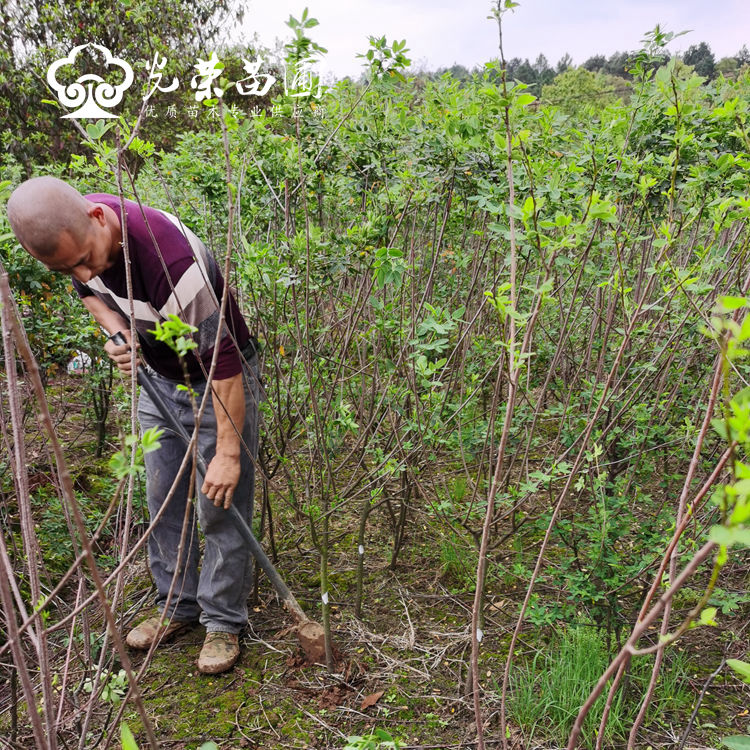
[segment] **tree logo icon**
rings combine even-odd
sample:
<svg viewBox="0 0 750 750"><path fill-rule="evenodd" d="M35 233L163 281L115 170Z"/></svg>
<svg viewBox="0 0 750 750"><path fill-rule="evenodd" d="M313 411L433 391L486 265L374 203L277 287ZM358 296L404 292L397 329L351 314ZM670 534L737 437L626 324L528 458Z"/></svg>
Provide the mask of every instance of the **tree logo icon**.
<svg viewBox="0 0 750 750"><path fill-rule="evenodd" d="M90 119L113 118L118 116L103 108L113 107L120 103L125 92L133 82L133 70L129 63L122 59L114 56L106 47L93 43L87 43L73 48L67 57L59 59L52 63L47 72L47 81L54 90L60 102L67 107L79 109L63 116L63 118ZM62 66L75 66L78 55L87 48L91 48L88 56L94 57L97 52L103 56L103 61L99 64L108 70L112 66L121 68L124 75L120 83L112 84L96 73L86 73L67 84L58 82L56 75Z"/></svg>

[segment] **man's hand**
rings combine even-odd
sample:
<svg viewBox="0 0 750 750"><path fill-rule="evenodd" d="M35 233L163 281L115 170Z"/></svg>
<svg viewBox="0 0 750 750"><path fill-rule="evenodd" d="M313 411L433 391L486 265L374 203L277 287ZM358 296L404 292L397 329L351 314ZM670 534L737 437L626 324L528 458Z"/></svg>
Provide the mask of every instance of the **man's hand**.
<svg viewBox="0 0 750 750"><path fill-rule="evenodd" d="M232 497L240 477L240 456L232 457L217 453L208 465L201 491L211 500L216 507L223 507L226 511L231 505Z"/></svg>
<svg viewBox="0 0 750 750"><path fill-rule="evenodd" d="M131 334L129 330L125 329L120 332L128 343L119 345L114 343L111 339L108 339L104 346L106 352L122 373L130 376L131 370ZM140 360L136 356L136 366L140 366Z"/></svg>
<svg viewBox="0 0 750 750"><path fill-rule="evenodd" d="M244 389L241 373L229 378L213 381L212 401L216 418L217 431L216 452L208 467L201 491L218 507L227 509L231 506L232 496L239 481L241 470L241 443L240 436L245 416L245 400Z"/></svg>

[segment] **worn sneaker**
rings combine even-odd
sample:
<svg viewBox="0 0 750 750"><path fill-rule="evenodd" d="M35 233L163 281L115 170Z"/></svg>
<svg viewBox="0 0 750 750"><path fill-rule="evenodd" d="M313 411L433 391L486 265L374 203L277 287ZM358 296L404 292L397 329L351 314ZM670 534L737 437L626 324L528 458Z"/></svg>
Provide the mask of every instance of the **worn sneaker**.
<svg viewBox="0 0 750 750"><path fill-rule="evenodd" d="M238 635L232 633L211 631L207 633L198 661L198 668L201 673L208 674L214 674L226 671L234 665L239 656L239 644Z"/></svg>
<svg viewBox="0 0 750 750"><path fill-rule="evenodd" d="M132 648L142 650L148 650L155 641L162 642L172 637L181 631L189 627L193 623L184 621L170 620L166 620L159 617L151 617L141 623L129 632L126 638L126 643Z"/></svg>

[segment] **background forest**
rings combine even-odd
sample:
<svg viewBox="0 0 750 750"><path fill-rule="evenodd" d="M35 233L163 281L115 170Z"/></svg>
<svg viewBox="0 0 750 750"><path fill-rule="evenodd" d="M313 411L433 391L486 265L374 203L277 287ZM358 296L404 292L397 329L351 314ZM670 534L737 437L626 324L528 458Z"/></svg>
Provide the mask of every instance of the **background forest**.
<svg viewBox="0 0 750 750"><path fill-rule="evenodd" d="M746 342L750 337L750 54L716 60L704 42L675 57L667 49L675 35L655 27L638 51L590 59L580 66L498 57L480 70L411 71L407 43L371 37L360 80L339 80L318 97L289 98L278 86L249 106L232 85L244 77L243 60L261 57L278 81L289 66L322 55L308 10L289 20L289 42L277 51L221 45L220 33L239 13L227 4L190 3L202 23L179 28L182 0L128 5L121 24L109 24L98 3L1 7L2 201L27 176L53 174L87 192L117 192L178 214L232 270L231 284L261 344L265 387L255 530L305 609L326 628L326 664L306 663L268 581L259 574L241 660L228 675L200 677L193 666L202 638L195 630L148 656L124 656L108 617L123 628L149 612L153 594L143 551L148 528L131 382L114 372L102 352L104 338L62 276L49 273L19 247L0 211L2 326L0 497L0 748L168 747L425 748L667 748L750 747L749 641L750 397ZM188 62L218 54L222 95L197 104L188 85L158 96L159 116L151 116L139 95L125 96L119 120L72 122L46 86L43 75L52 61L88 40L130 59L165 55L164 80L189 79ZM499 28L514 3L500 1L492 9ZM148 64L136 68L136 88L149 89ZM75 375L66 366L75 357L89 364Z"/></svg>

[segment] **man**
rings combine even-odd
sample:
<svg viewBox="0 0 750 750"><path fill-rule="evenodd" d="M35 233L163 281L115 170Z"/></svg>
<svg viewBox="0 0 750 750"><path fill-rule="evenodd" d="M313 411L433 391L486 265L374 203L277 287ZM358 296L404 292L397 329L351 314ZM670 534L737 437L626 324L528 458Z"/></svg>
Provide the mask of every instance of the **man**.
<svg viewBox="0 0 750 750"><path fill-rule="evenodd" d="M198 573L198 538L192 506L188 506L190 471L186 471L170 493L186 450L181 438L166 430L160 439L161 448L145 455L147 501L152 520L159 515L148 541L149 563L156 585L159 616L148 619L127 634L128 645L143 650L199 620L207 630L197 667L203 673L216 673L232 668L239 655L238 633L247 624L247 600L252 583L252 557L226 511L233 503L249 525L252 515L254 480L253 459L257 454L257 408L260 391L255 343L230 293L224 318L220 322L220 302L225 284L216 262L200 240L172 215L131 201L124 201L138 354L154 369L153 383L172 412L192 433L194 420L190 393L185 388L184 366L198 403L204 394L218 328L223 327L212 390L200 427L198 446L208 465L196 507L206 543L202 567ZM49 269L71 275L82 302L110 336L104 348L123 373L131 373L130 301L128 294L120 198L102 192L83 196L64 181L51 177L37 177L22 183L12 194L7 204L8 220L21 245ZM196 348L182 361L150 332L171 313L195 327ZM164 425L160 412L145 392L140 394L138 412L141 430ZM119 332L129 343L117 346L112 339ZM187 514L187 534L182 535Z"/></svg>

